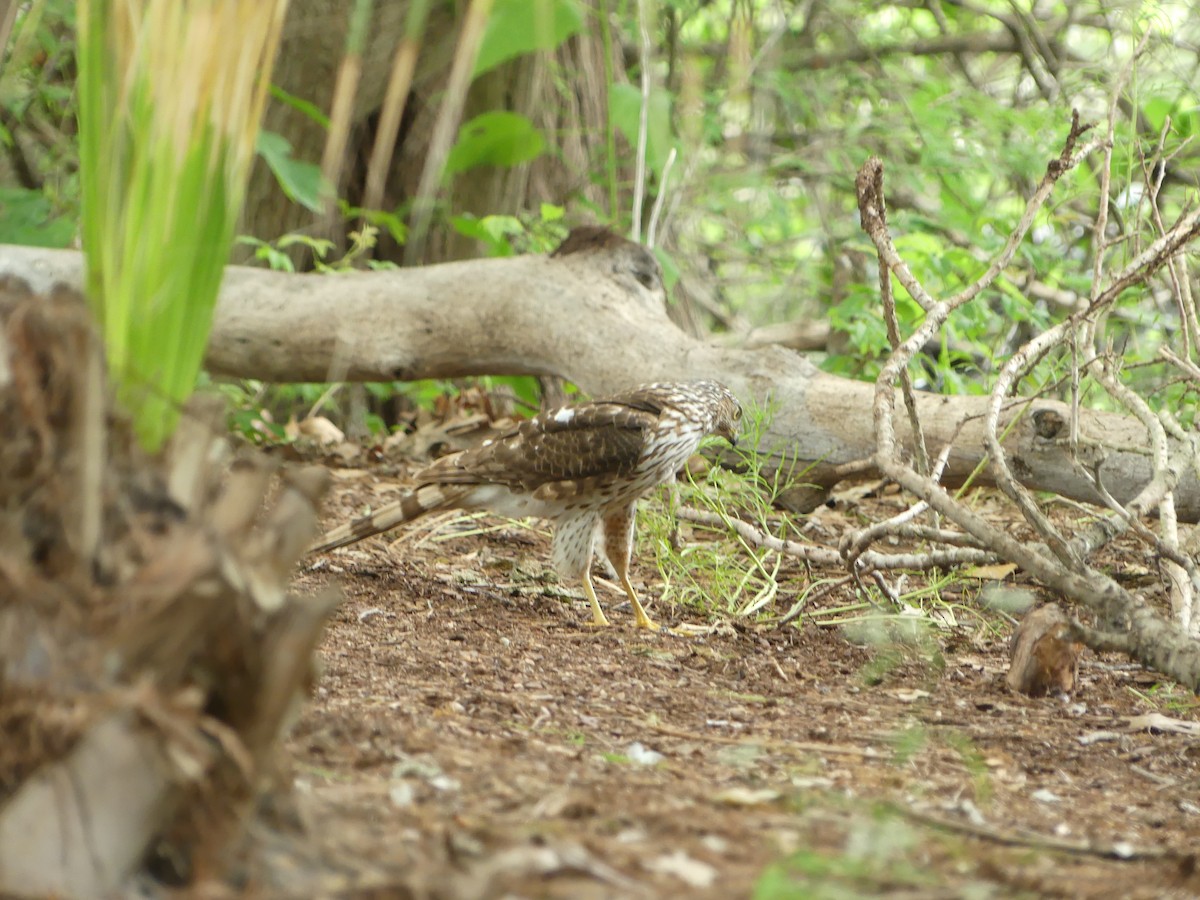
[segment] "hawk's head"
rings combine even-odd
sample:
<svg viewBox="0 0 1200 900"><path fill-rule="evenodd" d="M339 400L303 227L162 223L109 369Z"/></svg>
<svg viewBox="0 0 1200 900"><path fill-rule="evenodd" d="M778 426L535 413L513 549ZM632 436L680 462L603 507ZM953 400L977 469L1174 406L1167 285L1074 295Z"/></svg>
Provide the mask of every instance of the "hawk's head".
<svg viewBox="0 0 1200 900"><path fill-rule="evenodd" d="M725 438L730 444L736 446L739 427L742 411L740 404L732 392L722 384L711 381L699 381L691 384L700 402L701 411L697 418L704 422L706 432Z"/></svg>

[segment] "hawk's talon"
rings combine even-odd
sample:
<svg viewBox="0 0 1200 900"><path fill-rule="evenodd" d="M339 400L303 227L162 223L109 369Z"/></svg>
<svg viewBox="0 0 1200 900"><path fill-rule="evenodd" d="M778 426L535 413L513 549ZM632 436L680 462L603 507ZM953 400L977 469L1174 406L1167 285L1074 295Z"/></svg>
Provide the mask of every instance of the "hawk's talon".
<svg viewBox="0 0 1200 900"><path fill-rule="evenodd" d="M656 632L660 630L659 626L651 620L638 598L637 594L628 577L628 550L618 569L618 572L622 586L633 608L636 627Z"/></svg>
<svg viewBox="0 0 1200 900"><path fill-rule="evenodd" d="M595 594L590 578L590 574L585 571L583 579L583 584L584 592L590 603L593 615L592 621L588 624L592 627L608 627L610 624L601 607Z"/></svg>
<svg viewBox="0 0 1200 900"><path fill-rule="evenodd" d="M661 630L661 627L647 616L643 614L641 617L637 617L635 624L637 628L657 632Z"/></svg>

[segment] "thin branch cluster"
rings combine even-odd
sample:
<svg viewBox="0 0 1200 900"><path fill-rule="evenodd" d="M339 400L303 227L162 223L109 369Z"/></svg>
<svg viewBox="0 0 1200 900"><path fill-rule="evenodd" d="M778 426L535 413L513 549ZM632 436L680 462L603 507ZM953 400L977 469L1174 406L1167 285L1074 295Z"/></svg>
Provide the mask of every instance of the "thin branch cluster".
<svg viewBox="0 0 1200 900"><path fill-rule="evenodd" d="M898 253L888 229L883 162L873 157L860 169L856 184L862 227L876 247L880 261L880 290L893 350L877 380L873 412L877 444L875 463L883 474L920 499L905 513L849 536L842 546L844 560L853 565L871 567L867 547L881 536L898 534L929 509L958 527L981 547L1008 561L1089 611L1095 624L1072 621L1076 638L1097 649L1119 648L1196 690L1200 685L1200 611L1196 599L1200 581L1196 560L1200 539L1182 537L1174 511L1174 490L1186 470L1200 471L1200 437L1168 410L1157 410L1121 379L1122 358L1104 338L1104 320L1123 293L1165 273L1179 313L1179 344L1159 351L1178 379L1200 388L1198 315L1184 252L1200 233L1200 210L1186 208L1168 225L1158 202L1165 156L1161 139L1155 158L1143 160L1142 215L1153 226L1155 238L1143 248L1134 244L1129 262L1113 272L1108 268L1114 246L1136 240L1111 228L1107 214L1113 199L1110 179L1116 101L1128 72L1119 77L1104 134L1085 141L1092 130L1075 115L1060 154L1051 161L1004 248L981 277L955 296L939 301L929 295ZM907 369L920 348L941 331L953 311L979 296L1010 263L1017 248L1062 176L1086 159L1100 171L1100 191L1093 231L1089 301L1066 319L1022 344L1001 368L990 393L984 438L993 479L1037 536L1037 544L1022 541L981 518L940 485L940 465L930 465ZM1106 507L1089 526L1068 536L1054 523L1014 473L1004 439L1016 393L1035 365L1054 352L1071 359L1070 406L1075 414L1063 431L1077 475L1089 480ZM1103 439L1081 436L1077 421L1085 379L1143 424L1153 474L1133 499L1118 503L1099 476L1107 449ZM1169 601L1170 620L1158 613L1144 596L1134 596L1090 563L1097 550L1126 532L1146 543L1159 562L1162 588ZM892 275L927 312L923 324L902 342L890 289ZM897 434L897 384L910 426L913 446L905 446Z"/></svg>

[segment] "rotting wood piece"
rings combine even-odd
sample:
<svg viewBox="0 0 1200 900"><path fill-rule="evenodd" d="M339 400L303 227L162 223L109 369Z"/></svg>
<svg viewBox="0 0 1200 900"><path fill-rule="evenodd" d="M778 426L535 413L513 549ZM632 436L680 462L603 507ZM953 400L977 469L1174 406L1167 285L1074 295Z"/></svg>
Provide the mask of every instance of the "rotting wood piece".
<svg viewBox="0 0 1200 900"><path fill-rule="evenodd" d="M1011 646L1011 664L1005 681L1012 690L1032 696L1043 696L1050 693L1071 693L1076 685L1079 655L1083 645L1072 639L1069 618L1057 604L1049 603L1031 610L1025 615L1013 636Z"/></svg>

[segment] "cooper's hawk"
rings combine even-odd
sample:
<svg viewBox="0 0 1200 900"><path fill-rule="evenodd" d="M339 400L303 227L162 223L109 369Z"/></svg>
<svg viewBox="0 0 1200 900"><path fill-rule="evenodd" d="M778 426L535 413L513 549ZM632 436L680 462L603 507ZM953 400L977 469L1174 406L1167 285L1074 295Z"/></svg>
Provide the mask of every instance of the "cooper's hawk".
<svg viewBox="0 0 1200 900"><path fill-rule="evenodd" d="M545 411L477 447L442 458L416 475L417 487L394 503L327 533L309 552L326 551L362 540L432 511L445 509L488 510L510 517L539 516L556 524L552 548L553 563L562 578L581 580L597 626L609 624L596 597L589 572L594 553L598 549L612 565L633 607L638 628L658 629L643 608L628 578L637 500L657 485L670 482L708 434L716 434L734 443L742 408L726 387L711 381L648 384L610 397Z"/></svg>

